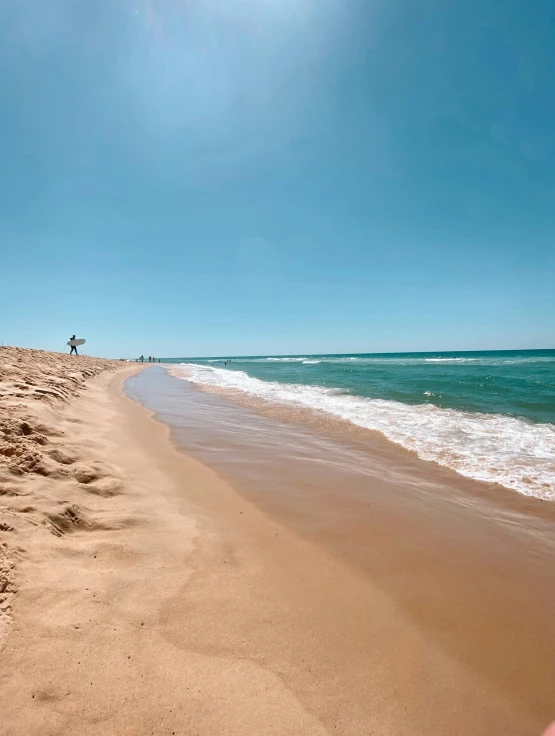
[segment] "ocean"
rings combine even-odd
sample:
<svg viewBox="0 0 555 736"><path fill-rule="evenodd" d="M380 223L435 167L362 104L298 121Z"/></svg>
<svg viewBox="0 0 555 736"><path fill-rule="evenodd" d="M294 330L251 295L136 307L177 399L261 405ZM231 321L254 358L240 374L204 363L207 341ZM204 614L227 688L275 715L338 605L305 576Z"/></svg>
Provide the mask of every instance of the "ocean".
<svg viewBox="0 0 555 736"><path fill-rule="evenodd" d="M499 484L516 492L548 500L555 500L555 350L514 351L234 357L164 359L163 364L172 364L172 374L202 388L250 397L272 404L313 410L380 433L390 441L416 453L421 458L449 468L469 478Z"/></svg>

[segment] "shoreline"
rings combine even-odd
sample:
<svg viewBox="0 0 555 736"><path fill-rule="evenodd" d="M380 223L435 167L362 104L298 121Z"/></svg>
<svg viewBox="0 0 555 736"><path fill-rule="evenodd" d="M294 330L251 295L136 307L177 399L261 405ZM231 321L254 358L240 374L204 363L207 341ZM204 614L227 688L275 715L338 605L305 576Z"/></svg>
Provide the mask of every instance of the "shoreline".
<svg viewBox="0 0 555 736"><path fill-rule="evenodd" d="M123 381L143 368L135 365L91 379L83 393L66 406L42 407L54 432L48 442L76 459L66 468L80 467L86 483L67 476L24 476L8 481L12 492L1 509L18 508L12 531L2 531L2 542L18 553L14 576L20 590L13 596L13 623L0 652L0 702L3 713L2 734L104 734L265 734L352 735L375 731L381 734L507 734L537 736L548 721L544 706L535 712L529 704L513 702L487 680L479 677L444 652L368 574L363 574L320 540L308 539L266 513L217 473L175 447L168 427L122 392Z"/></svg>
<svg viewBox="0 0 555 736"><path fill-rule="evenodd" d="M377 430L366 429L349 421L318 410L270 402L238 391L221 389L206 385L194 384L168 370L173 365L167 364L160 366L177 380L184 382L194 390L219 397L271 419L305 427L316 434L367 449L371 455L389 467L402 468L406 475L420 479L431 478L441 484L455 488L464 497L475 497L479 503L491 501L498 507L503 508L509 516L515 513L555 523L555 504L552 500L526 494L503 484L481 480L462 474L449 466L421 457L417 452L391 440Z"/></svg>
<svg viewBox="0 0 555 736"><path fill-rule="evenodd" d="M275 412L277 416L292 415L312 424L343 423L361 430L370 441L387 443L474 481L503 487L523 495L550 501L555 500L555 470L554 459L555 427L546 419L552 386L538 368L535 380L530 379L526 385L528 393L546 391L545 400L539 401L535 417L517 413L522 402L534 398L528 395L519 403L515 397L505 405L494 406L492 396L512 394L511 381L516 381L516 377L504 375L505 365L492 363L491 369L496 387L484 388L491 378L484 375L485 365L472 370L480 370L480 378L462 375L458 381L442 366L410 365L414 378L407 379L408 364L392 364L386 368L366 365L361 355L360 362L338 368L331 357L329 363L324 358L315 366L293 363L265 363L269 358L256 362L236 363L233 370L206 364L168 363L165 367L173 376L192 382L199 390L212 391L263 412ZM413 389L406 401L393 391L386 391L386 383L400 381L399 391ZM484 403L479 409L471 386L478 380L482 380L479 390L484 392ZM464 370L468 374L469 368L451 366L449 370ZM443 383L450 401L443 402ZM464 383L470 385L466 405ZM366 390L377 382L376 390ZM545 415L542 422L540 406Z"/></svg>
<svg viewBox="0 0 555 736"><path fill-rule="evenodd" d="M426 496L407 494L403 484L416 467L411 463L391 483L378 472L357 496L355 478L347 476L326 484L331 465L319 472L311 461L308 477L292 459L277 455L273 462L254 437L274 432L275 416L268 421L255 420L254 415L213 394L200 392L175 378L171 387L171 406L161 403L159 419L172 427L173 442L189 453L194 448L200 461L225 457L216 467L244 497L299 536L319 546L398 604L411 621L447 654L502 691L514 702L531 703L549 718L555 706L552 685L555 673L546 643L555 641L555 630L549 619L553 610L553 545L543 546L552 517L550 505L495 488L505 504L510 499L514 506L503 506L503 518L498 518L497 496L478 496L488 487L441 469L438 476L426 461L418 460ZM301 434L293 434L291 439L276 430L271 443L300 451ZM230 432L234 433L254 421L242 444L238 441L230 447ZM467 486L477 485L476 502L464 503ZM483 517L477 502L483 500L490 504ZM187 429L174 423L187 414ZM159 380L153 378L150 383L160 392ZM188 398L185 404L177 403L184 392ZM293 467L289 478L283 463ZM219 423L223 426L221 438L217 435ZM262 462L262 470L257 475L256 466ZM206 454L202 447L215 447ZM351 483L347 496L345 482Z"/></svg>

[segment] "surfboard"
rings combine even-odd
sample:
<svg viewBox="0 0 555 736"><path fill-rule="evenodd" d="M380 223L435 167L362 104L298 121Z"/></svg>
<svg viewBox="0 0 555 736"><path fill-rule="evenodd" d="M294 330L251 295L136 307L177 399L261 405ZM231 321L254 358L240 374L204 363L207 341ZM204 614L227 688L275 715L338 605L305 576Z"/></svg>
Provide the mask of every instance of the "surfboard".
<svg viewBox="0 0 555 736"><path fill-rule="evenodd" d="M72 347L76 347L84 344L87 341L84 339L74 339L76 340L71 340L67 342L67 346L68 345Z"/></svg>

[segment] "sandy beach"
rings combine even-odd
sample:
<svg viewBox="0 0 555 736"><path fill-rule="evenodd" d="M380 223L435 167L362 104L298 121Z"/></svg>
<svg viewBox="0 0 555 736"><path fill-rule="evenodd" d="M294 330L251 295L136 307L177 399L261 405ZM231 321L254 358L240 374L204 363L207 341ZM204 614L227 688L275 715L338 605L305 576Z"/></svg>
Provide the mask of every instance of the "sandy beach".
<svg viewBox="0 0 555 736"><path fill-rule="evenodd" d="M122 391L128 377L155 375L160 368L3 347L0 351L0 631L0 733L7 736L117 734L343 735L484 736L491 734L538 736L555 713L555 685L552 559L539 541L530 543L523 563L524 544L500 533L488 548L489 522L473 524L463 513L453 519L439 503L434 514L419 512L415 504L400 508L379 488L371 504L329 492L320 496L320 523L308 524L300 502L283 503L269 492L263 503L252 488L239 488L221 468L211 468L179 449L169 427ZM296 483L293 464L289 483L306 505L308 484ZM439 533L447 520L458 524L455 534ZM342 507L341 521L330 528L321 519L334 518ZM533 512L539 518L550 522L550 512ZM314 471L312 487L325 481Z"/></svg>

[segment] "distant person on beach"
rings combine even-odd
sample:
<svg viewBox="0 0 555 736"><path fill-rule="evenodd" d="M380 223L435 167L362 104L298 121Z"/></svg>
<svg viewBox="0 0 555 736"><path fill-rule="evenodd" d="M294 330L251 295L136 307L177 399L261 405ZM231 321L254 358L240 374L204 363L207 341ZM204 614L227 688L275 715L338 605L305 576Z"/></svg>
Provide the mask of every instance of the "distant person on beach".
<svg viewBox="0 0 555 736"><path fill-rule="evenodd" d="M78 355L77 347L75 345L71 345L70 355L74 353L77 355ZM70 342L75 340L76 338L75 334L70 338Z"/></svg>
<svg viewBox="0 0 555 736"><path fill-rule="evenodd" d="M153 355L152 357L152 362L155 363L156 361L155 357Z"/></svg>
<svg viewBox="0 0 555 736"><path fill-rule="evenodd" d="M144 362L144 355L141 355L139 359L141 361L139 362Z"/></svg>

